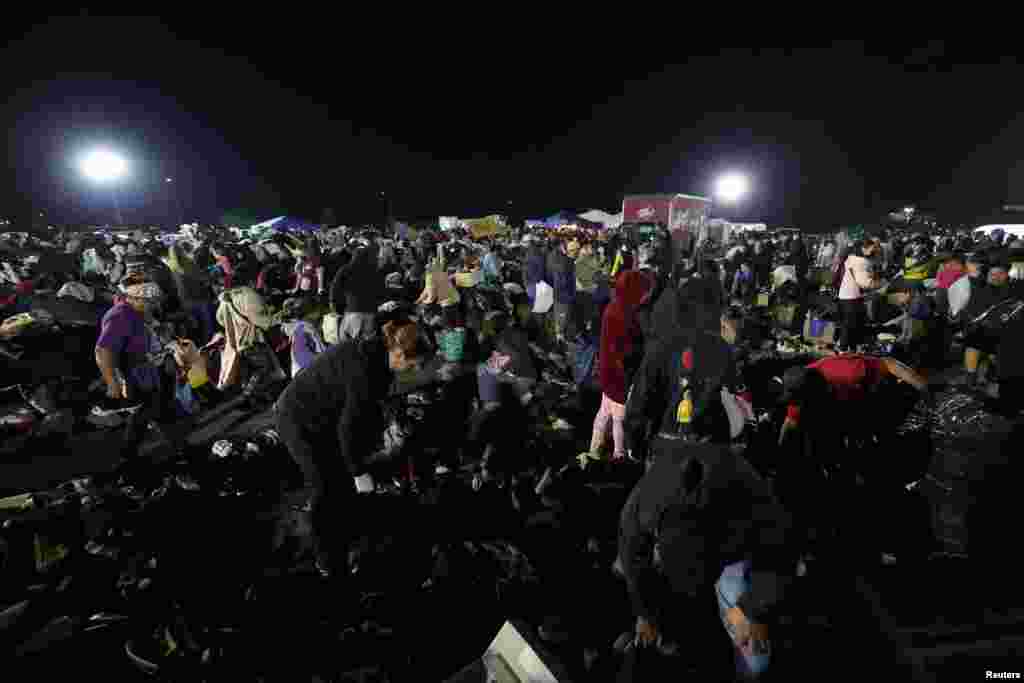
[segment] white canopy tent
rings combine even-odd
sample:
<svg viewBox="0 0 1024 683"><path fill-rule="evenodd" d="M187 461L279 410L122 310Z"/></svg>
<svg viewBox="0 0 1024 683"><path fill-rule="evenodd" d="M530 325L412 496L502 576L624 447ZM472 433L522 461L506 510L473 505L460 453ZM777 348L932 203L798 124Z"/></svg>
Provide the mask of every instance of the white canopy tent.
<svg viewBox="0 0 1024 683"><path fill-rule="evenodd" d="M1019 239L1024 239L1024 224L995 224L980 226L974 230L974 234L981 233L987 236L998 229L1002 230L1005 234L1010 234Z"/></svg>
<svg viewBox="0 0 1024 683"><path fill-rule="evenodd" d="M593 209L579 215L580 218L589 222L602 224L607 229L612 229L621 226L623 221L623 214L609 214L601 210Z"/></svg>

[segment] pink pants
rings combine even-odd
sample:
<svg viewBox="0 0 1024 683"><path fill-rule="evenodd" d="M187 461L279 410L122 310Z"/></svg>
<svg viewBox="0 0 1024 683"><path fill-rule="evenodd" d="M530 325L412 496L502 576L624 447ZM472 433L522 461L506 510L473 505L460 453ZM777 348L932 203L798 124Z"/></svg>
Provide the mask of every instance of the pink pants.
<svg viewBox="0 0 1024 683"><path fill-rule="evenodd" d="M624 430L625 405L615 402L606 395L602 394L602 401L593 425L592 439L590 449L593 454L599 452L604 444L609 420L611 420L614 446L614 457L621 457L625 455Z"/></svg>

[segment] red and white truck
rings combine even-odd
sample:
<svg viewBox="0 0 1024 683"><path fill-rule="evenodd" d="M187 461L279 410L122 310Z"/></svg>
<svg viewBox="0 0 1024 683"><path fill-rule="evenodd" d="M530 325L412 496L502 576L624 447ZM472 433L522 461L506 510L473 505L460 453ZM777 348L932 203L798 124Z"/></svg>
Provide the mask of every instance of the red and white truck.
<svg viewBox="0 0 1024 683"><path fill-rule="evenodd" d="M708 219L712 200L705 197L677 194L660 194L656 195L634 195L626 196L623 201L623 224L628 231L630 226L645 224L657 224L668 228L671 236L673 249L673 260L677 261L681 255L689 252Z"/></svg>

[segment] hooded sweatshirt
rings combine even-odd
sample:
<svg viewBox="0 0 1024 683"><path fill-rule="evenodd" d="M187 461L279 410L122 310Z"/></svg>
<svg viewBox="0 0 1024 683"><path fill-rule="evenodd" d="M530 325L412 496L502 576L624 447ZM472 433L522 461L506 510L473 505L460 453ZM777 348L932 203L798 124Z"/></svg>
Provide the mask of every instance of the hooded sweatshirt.
<svg viewBox="0 0 1024 683"><path fill-rule="evenodd" d="M635 353L634 344L639 328L636 318L636 311L649 292L650 282L646 276L638 271L625 271L615 281L615 297L605 310L602 321L599 363L599 374L602 392L615 402L621 404L625 403L628 386L627 367L627 358Z"/></svg>
<svg viewBox="0 0 1024 683"><path fill-rule="evenodd" d="M548 281L546 258L543 250L539 245L535 244L530 247L526 256L524 270L524 277L527 288L541 281Z"/></svg>
<svg viewBox="0 0 1024 683"><path fill-rule="evenodd" d="M701 279L693 279L685 283L668 301L675 302L671 312L674 317L663 318L655 326L657 338L650 346L636 375L626 404L625 425L626 447L638 452L646 452L649 436L675 431L679 394L679 378L686 369L693 392L692 424L695 432L708 435L723 435L729 432L728 418L721 403L720 389L736 384L736 367L732 348L722 339L720 331L720 314L710 285ZM714 320L714 330L709 329Z"/></svg>
<svg viewBox="0 0 1024 683"><path fill-rule="evenodd" d="M595 276L601 269L601 264L599 256L594 252L591 247L582 251L576 260L575 268L576 284L578 290L586 292L593 292L596 287Z"/></svg>
<svg viewBox="0 0 1024 683"><path fill-rule="evenodd" d="M631 493L623 509L620 522L619 555L635 613L658 626L664 604L677 605L673 597L696 602L709 591L725 567L740 560L751 560L751 589L740 598L738 606L753 623L771 623L795 576L796 557L791 551L791 519L775 498L770 487L744 458L729 451L728 446L711 444L687 447L658 458Z"/></svg>
<svg viewBox="0 0 1024 683"><path fill-rule="evenodd" d="M666 287L654 306L651 330L656 341L667 341L675 337L683 330L702 329L716 336L720 331L720 322L723 305L720 291L715 281L704 278L694 278L676 287Z"/></svg>
<svg viewBox="0 0 1024 683"><path fill-rule="evenodd" d="M379 272L377 251L371 248L365 248L357 251L351 263L339 269L331 285L330 300L336 311L348 313L376 313L382 301L383 276Z"/></svg>

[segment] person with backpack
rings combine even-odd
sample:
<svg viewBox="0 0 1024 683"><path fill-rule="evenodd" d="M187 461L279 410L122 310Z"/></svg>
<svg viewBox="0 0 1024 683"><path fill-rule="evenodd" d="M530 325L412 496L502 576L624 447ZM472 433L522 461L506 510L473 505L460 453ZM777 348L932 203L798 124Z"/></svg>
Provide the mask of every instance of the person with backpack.
<svg viewBox="0 0 1024 683"><path fill-rule="evenodd" d="M796 572L797 555L790 538L791 521L766 482L746 460L728 447L734 432L722 398L722 389L733 384L734 367L732 349L719 335L693 325L645 356L626 405L626 437L634 453L652 450L649 469L629 496L621 514L618 564L627 584L636 617L635 632L621 636L618 642L655 647L662 655L674 655L680 670L690 669L712 650L707 648L682 649L680 637L704 619L710 625L717 616L733 642L738 674L749 679L766 671L771 657L771 633ZM694 278L683 286L683 297L692 311L701 305L701 288L717 286ZM717 615L708 598L717 596Z"/></svg>

